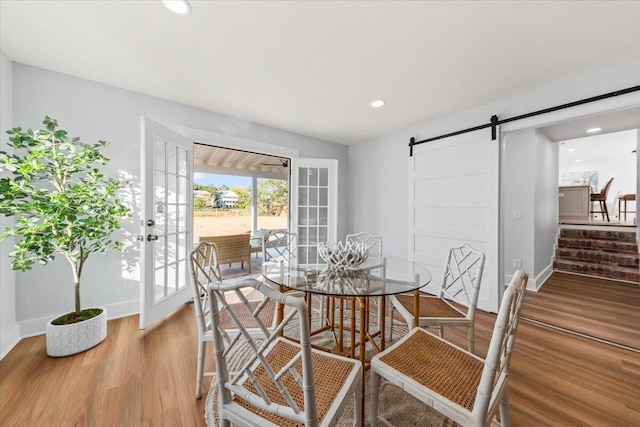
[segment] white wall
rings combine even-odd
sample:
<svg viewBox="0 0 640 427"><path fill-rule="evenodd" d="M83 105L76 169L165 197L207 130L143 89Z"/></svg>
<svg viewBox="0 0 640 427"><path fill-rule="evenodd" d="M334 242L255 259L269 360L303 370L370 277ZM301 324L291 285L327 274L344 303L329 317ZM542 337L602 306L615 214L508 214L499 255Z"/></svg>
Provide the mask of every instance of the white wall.
<svg viewBox="0 0 640 427"><path fill-rule="evenodd" d="M505 276L510 278L515 271L514 260L518 259L522 261L522 268L530 274L530 278L534 279L534 247L535 225L534 215L535 205L535 179L531 179L537 175L535 158L536 154L536 136L534 130L528 129L505 134L503 140L501 158L502 169L501 180L501 214L502 256ZM515 218L514 211L520 211L521 218Z"/></svg>
<svg viewBox="0 0 640 427"><path fill-rule="evenodd" d="M14 346L19 338L19 333L16 321L16 298L15 291L16 273L11 269L8 255L12 248L13 239L5 239L0 244L0 359ZM13 126L13 79L12 62L1 50L0 53L0 149L6 151L10 148L7 144L9 136L5 132ZM0 228L10 227L13 223L12 219L0 214Z"/></svg>
<svg viewBox="0 0 640 427"><path fill-rule="evenodd" d="M137 235L140 203L138 191L140 155L139 134L139 119L143 115L173 129L183 126L265 143L298 149L301 157L338 158L341 191L339 195L339 218L338 233L341 238L347 232L347 179L348 147L264 126L243 120L175 103L117 88L21 64L13 63L14 123L25 128L39 128L45 115L56 118L62 128L68 130L71 136L79 136L87 142L103 139L111 143L104 152L112 159L105 171L110 174L124 172L131 175L136 185L133 189L132 201L135 209L134 217L124 223L125 233ZM21 324L22 336L43 332L47 318L71 310L73 306L73 298L71 274L64 260L57 260L44 268L36 266L32 271L16 273L16 315ZM124 279L130 277L125 266L137 267L139 254L136 245L124 254L114 253L90 256L83 273L81 294L83 307L106 305L111 317L126 315L138 311L139 287L125 289Z"/></svg>
<svg viewBox="0 0 640 427"><path fill-rule="evenodd" d="M529 285L539 288L551 274L553 270L553 259L555 255L555 247L557 239L558 221L558 203L559 205L557 180L558 168L558 157L557 144L552 141L543 133L536 129L535 136L535 170L533 175L534 179L534 261L533 268Z"/></svg>
<svg viewBox="0 0 640 427"><path fill-rule="evenodd" d="M381 235L384 240L384 251L402 256L409 254L408 224L408 143L411 136L419 140L487 123L494 113L500 118L507 118L633 86L640 85L640 60L585 73L563 81L484 106L455 113L442 118L434 119L413 127L370 141L350 146L349 153L349 232L366 231ZM526 182L524 191L533 191L526 176ZM503 180L518 179L510 173ZM530 163L530 158L519 159L524 164ZM503 241L503 250L511 242ZM536 120L526 120L527 124ZM523 211L523 217L529 213Z"/></svg>

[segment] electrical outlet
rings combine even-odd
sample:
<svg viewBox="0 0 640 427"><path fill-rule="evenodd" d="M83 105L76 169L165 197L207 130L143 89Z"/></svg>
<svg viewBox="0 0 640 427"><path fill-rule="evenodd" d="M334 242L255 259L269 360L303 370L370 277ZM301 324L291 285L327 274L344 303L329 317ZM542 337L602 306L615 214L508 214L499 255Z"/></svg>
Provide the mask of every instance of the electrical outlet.
<svg viewBox="0 0 640 427"><path fill-rule="evenodd" d="M134 280L128 278L124 278L123 281L123 289L132 289L134 286Z"/></svg>
<svg viewBox="0 0 640 427"><path fill-rule="evenodd" d="M513 218L516 219L521 219L522 217L522 211L519 209L515 209L513 212Z"/></svg>
<svg viewBox="0 0 640 427"><path fill-rule="evenodd" d="M521 269L522 267L522 259L514 259L513 262L513 267L516 269Z"/></svg>

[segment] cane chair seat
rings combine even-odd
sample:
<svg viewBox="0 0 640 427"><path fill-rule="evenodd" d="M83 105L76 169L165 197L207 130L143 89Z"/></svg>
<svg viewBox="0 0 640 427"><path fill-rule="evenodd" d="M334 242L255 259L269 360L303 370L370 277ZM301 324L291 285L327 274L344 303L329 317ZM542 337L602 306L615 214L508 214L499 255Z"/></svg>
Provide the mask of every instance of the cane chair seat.
<svg viewBox="0 0 640 427"><path fill-rule="evenodd" d="M341 403L335 401L343 386L348 380L353 364L349 361L329 356L325 353L313 351L311 355L313 371L324 374L314 377L316 390L315 399L318 421L321 425L331 407ZM300 350L300 346L285 339L278 339L273 348L266 356L267 361L275 371L281 370ZM249 402L236 395L232 399L245 409L258 415L268 421L282 427L295 427L301 424L281 416L257 409ZM279 405L286 405L287 403L275 385L271 380L268 373L261 365L254 372L256 380L262 387L271 401ZM296 404L304 411L304 395L303 390L296 386L296 381L293 375L288 374L283 377L282 382L287 389L297 391L291 395ZM302 363L300 359L293 367L297 372L302 372ZM248 382L247 389L257 394L257 389Z"/></svg>
<svg viewBox="0 0 640 427"><path fill-rule="evenodd" d="M508 373L528 277L526 272L519 270L514 275L511 282L504 293L494 326L486 358L482 358L420 328L414 328L406 336L386 350L374 356L371 362L371 427L378 424L378 401L380 388L388 384L393 384L461 426L482 427L491 425L499 408L501 426L509 426Z"/></svg>
<svg viewBox="0 0 640 427"><path fill-rule="evenodd" d="M440 298L429 295L420 294L419 307L419 317L454 319L458 318L463 319L466 315L461 311L452 306L449 302ZM407 311L412 311L414 306L414 295L404 294L396 296L398 303L404 307Z"/></svg>
<svg viewBox="0 0 640 427"><path fill-rule="evenodd" d="M483 361L479 358L438 338L434 335L422 329L418 330L392 352L380 357L380 361L399 374L411 378L422 386L431 390L458 405L470 411L473 407L483 367Z"/></svg>

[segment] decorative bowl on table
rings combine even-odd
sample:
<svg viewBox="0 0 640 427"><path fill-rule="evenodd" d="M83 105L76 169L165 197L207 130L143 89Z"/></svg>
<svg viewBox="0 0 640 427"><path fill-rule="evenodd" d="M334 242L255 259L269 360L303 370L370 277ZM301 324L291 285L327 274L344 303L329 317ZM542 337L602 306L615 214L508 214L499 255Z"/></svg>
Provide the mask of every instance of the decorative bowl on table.
<svg viewBox="0 0 640 427"><path fill-rule="evenodd" d="M320 256L328 265L331 269L344 269L353 268L358 266L365 262L369 254L369 250L365 243L361 242L338 242L336 243L325 242L318 244L318 252Z"/></svg>

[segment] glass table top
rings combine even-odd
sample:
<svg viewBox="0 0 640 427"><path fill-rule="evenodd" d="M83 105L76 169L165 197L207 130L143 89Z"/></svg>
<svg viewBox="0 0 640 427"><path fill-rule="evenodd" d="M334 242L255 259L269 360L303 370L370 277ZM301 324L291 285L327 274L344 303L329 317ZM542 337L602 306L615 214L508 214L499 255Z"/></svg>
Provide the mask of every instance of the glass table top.
<svg viewBox="0 0 640 427"><path fill-rule="evenodd" d="M289 263L284 260L267 262L262 265L261 273L269 282L290 289L316 294L338 296L375 296L390 295L410 292L427 285L431 280L431 275L427 268L410 260L390 256L386 257L371 257L358 267L341 270L330 268L327 264L311 265L299 265L295 263Z"/></svg>

